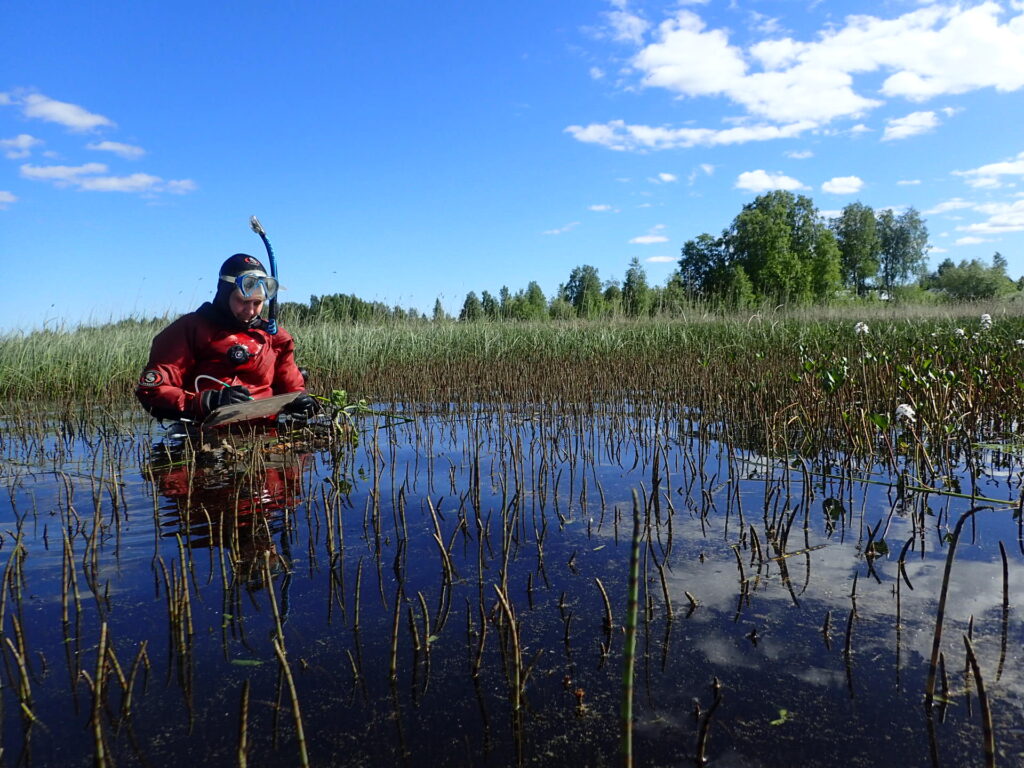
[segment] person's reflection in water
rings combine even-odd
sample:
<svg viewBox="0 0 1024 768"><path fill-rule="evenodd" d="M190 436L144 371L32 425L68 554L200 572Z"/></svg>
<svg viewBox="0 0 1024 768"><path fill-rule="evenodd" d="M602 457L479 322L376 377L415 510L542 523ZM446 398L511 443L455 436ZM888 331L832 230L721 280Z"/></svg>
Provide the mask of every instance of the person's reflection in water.
<svg viewBox="0 0 1024 768"><path fill-rule="evenodd" d="M162 537L180 536L187 547L194 549L218 547L230 554L235 584L243 584L252 591L265 587L267 562L273 575L290 573L288 522L292 511L302 498L303 476L312 458L311 452L287 451L278 454L258 443L237 450L226 443L217 449L192 452L187 444L159 444L154 446L153 459L149 465L156 491L172 504L161 507L160 524Z"/></svg>

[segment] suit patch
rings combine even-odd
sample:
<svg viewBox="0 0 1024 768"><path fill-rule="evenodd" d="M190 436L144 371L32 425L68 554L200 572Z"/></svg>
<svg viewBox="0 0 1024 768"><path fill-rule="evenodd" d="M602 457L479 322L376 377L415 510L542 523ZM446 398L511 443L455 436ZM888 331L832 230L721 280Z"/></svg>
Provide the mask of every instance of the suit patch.
<svg viewBox="0 0 1024 768"><path fill-rule="evenodd" d="M163 382L163 378L160 372L156 370L150 369L143 372L140 378L139 383L140 386L151 387L155 387L160 386Z"/></svg>

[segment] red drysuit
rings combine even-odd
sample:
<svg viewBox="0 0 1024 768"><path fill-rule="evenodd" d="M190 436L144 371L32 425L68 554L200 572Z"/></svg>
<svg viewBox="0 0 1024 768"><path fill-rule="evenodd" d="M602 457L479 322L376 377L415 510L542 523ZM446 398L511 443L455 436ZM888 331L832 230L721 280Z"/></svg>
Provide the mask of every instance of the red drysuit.
<svg viewBox="0 0 1024 768"><path fill-rule="evenodd" d="M139 380L135 393L144 408L155 417L163 419L202 419L206 414L201 411L199 392L219 386L213 381L197 377L204 374L230 386L241 385L246 386L254 399L304 390L304 379L294 360L294 342L290 334L279 326L277 334L272 336L264 330L262 320L250 329L244 327L207 302L196 311L178 318L154 338L148 362Z"/></svg>

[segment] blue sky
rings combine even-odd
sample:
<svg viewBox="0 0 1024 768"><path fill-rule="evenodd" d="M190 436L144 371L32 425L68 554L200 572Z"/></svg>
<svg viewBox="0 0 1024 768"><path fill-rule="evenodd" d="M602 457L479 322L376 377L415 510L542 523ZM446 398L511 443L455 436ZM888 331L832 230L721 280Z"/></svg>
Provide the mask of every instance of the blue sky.
<svg viewBox="0 0 1024 768"><path fill-rule="evenodd" d="M264 254L247 218L258 214L278 254L284 300L307 301L311 295L340 292L429 311L438 296L455 313L468 291L519 290L535 279L549 296L581 263L596 266L602 278L622 279L631 257L640 257L653 284L668 278L684 241L704 232L718 234L755 195L778 187L809 195L826 216L851 202L922 211L931 235L932 262L1005 255L1013 278L1024 272L1024 3L875 3L797 1L671 2L568 0L269 2L68 2L6 0L0 17L0 252L8 285L0 332L189 311L212 294L219 262L236 251Z"/></svg>

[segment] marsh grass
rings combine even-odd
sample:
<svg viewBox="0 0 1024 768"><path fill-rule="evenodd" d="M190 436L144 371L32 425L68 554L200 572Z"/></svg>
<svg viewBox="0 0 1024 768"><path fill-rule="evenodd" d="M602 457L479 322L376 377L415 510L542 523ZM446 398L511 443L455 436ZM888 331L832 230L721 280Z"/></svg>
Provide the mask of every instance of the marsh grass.
<svg viewBox="0 0 1024 768"><path fill-rule="evenodd" d="M813 429L825 419L834 433L853 412L891 414L898 402L909 402L935 424L968 412L975 423L1006 422L1021 408L1017 339L1024 338L1024 305L1012 302L943 306L891 305L877 302L810 309L767 308L759 312L727 315L699 311L680 319L513 323L416 322L368 325L310 323L291 326L299 363L311 372L310 388L316 393L340 389L375 401L447 404L565 402L585 406L598 400L683 402L714 419L763 425L765 415L786 412L785 421ZM0 417L24 412L25 403L46 403L46 411L135 410L132 391L160 321L0 335ZM981 313L992 315L994 328L977 337ZM868 323L871 333L860 337L852 330L857 321Z"/></svg>

